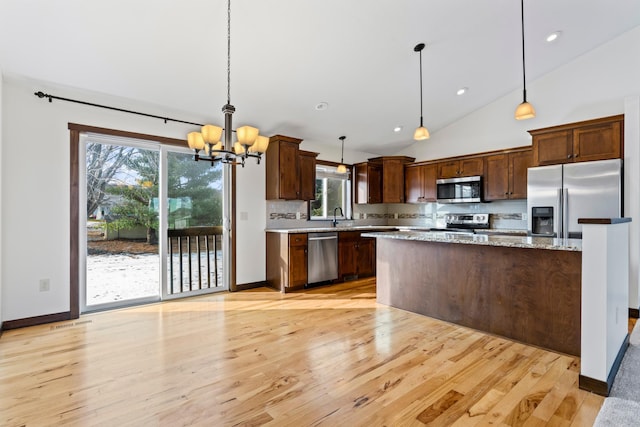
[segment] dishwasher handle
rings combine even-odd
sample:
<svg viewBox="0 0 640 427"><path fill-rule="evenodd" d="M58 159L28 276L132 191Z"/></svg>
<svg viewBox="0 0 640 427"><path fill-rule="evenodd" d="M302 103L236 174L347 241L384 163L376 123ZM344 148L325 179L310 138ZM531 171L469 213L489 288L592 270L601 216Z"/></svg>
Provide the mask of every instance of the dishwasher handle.
<svg viewBox="0 0 640 427"><path fill-rule="evenodd" d="M333 240L337 239L337 236L328 236L326 237L310 237L309 236L308 241L312 241L329 240Z"/></svg>

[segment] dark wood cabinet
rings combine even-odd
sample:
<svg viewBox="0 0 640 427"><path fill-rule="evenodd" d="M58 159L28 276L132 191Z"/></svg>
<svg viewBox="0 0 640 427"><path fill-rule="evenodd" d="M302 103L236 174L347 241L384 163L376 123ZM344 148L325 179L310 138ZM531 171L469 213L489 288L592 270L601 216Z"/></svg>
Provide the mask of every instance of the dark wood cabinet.
<svg viewBox="0 0 640 427"><path fill-rule="evenodd" d="M302 289L307 282L307 266L308 256L307 233L296 233L292 234L282 233L274 233L268 232L266 236L266 279L269 286L282 292L287 292L296 289Z"/></svg>
<svg viewBox="0 0 640 427"><path fill-rule="evenodd" d="M619 158L623 158L623 135L624 115L618 115L609 117L539 129L528 131L532 135L533 157L533 165L539 166Z"/></svg>
<svg viewBox="0 0 640 427"><path fill-rule="evenodd" d="M414 161L414 158L402 156L388 156L384 157L372 158L364 163L355 164L355 203L360 204L389 203L404 203L405 180L404 175L404 165Z"/></svg>
<svg viewBox="0 0 640 427"><path fill-rule="evenodd" d="M360 232L356 231L339 232L338 239L338 254L339 280L350 280L350 279L367 277L375 275L375 264L376 260L375 253L375 239L371 238L362 237Z"/></svg>
<svg viewBox="0 0 640 427"><path fill-rule="evenodd" d="M465 158L453 160L449 160L437 163L437 178L453 178L458 177L483 175L484 164L483 157L472 157L468 158Z"/></svg>
<svg viewBox="0 0 640 427"><path fill-rule="evenodd" d="M299 176L300 186L300 200L315 200L316 174L316 158L318 153L300 150L299 154L300 172Z"/></svg>
<svg viewBox="0 0 640 427"><path fill-rule="evenodd" d="M486 156L485 161L484 187L485 189L484 199L488 201L494 200L513 199L525 199L527 196L527 168L532 165L533 159L531 150L520 151Z"/></svg>
<svg viewBox="0 0 640 427"><path fill-rule="evenodd" d="M436 186L437 164L433 163L432 164L410 165L405 165L405 203L420 203L436 201Z"/></svg>
<svg viewBox="0 0 640 427"><path fill-rule="evenodd" d="M354 202L357 204L371 204L382 203L382 165L367 162L355 164L355 178L354 182L355 190L355 198Z"/></svg>
<svg viewBox="0 0 640 427"><path fill-rule="evenodd" d="M375 247L376 241L374 238L366 237L360 237L358 245L358 271L357 273L359 278L374 276L376 271L376 260Z"/></svg>
<svg viewBox="0 0 640 427"><path fill-rule="evenodd" d="M270 138L269 146L266 153L265 167L266 173L266 200L313 200L315 196L315 161L316 153L299 150L301 139L280 135L276 135Z"/></svg>
<svg viewBox="0 0 640 427"><path fill-rule="evenodd" d="M307 282L308 256L307 234L289 234L289 287L297 287L304 286Z"/></svg>

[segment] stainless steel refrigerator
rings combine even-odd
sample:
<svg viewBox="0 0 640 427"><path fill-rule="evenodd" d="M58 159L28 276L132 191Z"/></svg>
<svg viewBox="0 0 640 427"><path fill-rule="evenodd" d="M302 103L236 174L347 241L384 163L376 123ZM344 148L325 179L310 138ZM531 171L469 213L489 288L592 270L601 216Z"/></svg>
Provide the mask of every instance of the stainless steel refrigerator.
<svg viewBox="0 0 640 427"><path fill-rule="evenodd" d="M550 236L564 238L581 238L581 225L577 223L578 218L608 218L621 217L623 213L623 193L622 186L623 168L621 159L607 160L528 168L527 206L529 234L535 236Z"/></svg>

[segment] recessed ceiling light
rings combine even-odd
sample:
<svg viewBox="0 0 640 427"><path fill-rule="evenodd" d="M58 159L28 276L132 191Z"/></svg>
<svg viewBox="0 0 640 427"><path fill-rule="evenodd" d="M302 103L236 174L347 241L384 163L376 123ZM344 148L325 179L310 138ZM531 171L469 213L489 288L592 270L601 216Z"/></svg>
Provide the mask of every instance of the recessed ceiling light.
<svg viewBox="0 0 640 427"><path fill-rule="evenodd" d="M393 131L397 133L401 131L402 130L402 126L397 126L395 127L394 127Z"/></svg>
<svg viewBox="0 0 640 427"><path fill-rule="evenodd" d="M459 89L458 89L456 93L456 94L460 96L461 95L465 94L468 90L468 88L467 87L463 87Z"/></svg>
<svg viewBox="0 0 640 427"><path fill-rule="evenodd" d="M328 109L329 105L327 102L319 102L315 107L316 110L320 111Z"/></svg>
<svg viewBox="0 0 640 427"><path fill-rule="evenodd" d="M554 31L547 36L546 39L547 42L553 42L557 40L560 36L562 32L560 31Z"/></svg>

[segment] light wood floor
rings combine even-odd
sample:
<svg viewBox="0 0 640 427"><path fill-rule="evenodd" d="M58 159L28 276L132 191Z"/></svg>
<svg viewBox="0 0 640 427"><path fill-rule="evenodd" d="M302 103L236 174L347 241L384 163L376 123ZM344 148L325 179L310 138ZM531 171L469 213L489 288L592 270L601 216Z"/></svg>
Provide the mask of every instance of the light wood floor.
<svg viewBox="0 0 640 427"><path fill-rule="evenodd" d="M230 294L219 294L83 316L79 320L8 331L0 338L0 426L78 425L133 426L229 425L250 426L388 426L423 425L446 426L516 425L591 426L604 398L578 389L579 359L550 352L375 303L375 281L369 280L285 295L266 289Z"/></svg>

